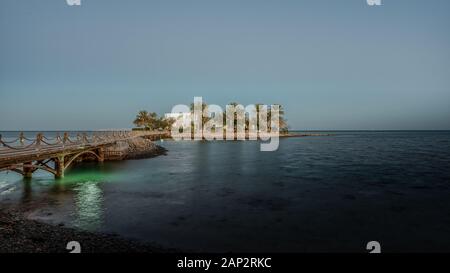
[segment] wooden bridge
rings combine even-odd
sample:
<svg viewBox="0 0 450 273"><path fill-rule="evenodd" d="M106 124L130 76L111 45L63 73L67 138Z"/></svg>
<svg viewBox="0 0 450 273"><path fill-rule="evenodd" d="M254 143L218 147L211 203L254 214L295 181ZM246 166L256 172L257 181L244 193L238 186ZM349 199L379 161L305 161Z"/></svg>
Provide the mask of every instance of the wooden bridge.
<svg viewBox="0 0 450 273"><path fill-rule="evenodd" d="M22 133L15 139L11 140L3 139L0 134L0 171L13 171L22 175L26 178L31 178L33 173L37 170L41 169L51 173L57 178L64 177L64 171L76 160L82 156L88 154L96 158L99 162L103 162L105 158L105 148L114 144L119 141L128 140L139 137L146 137L152 139L160 137L166 133L160 132L132 131L104 131L93 133L89 135L86 133L78 134L73 138L67 132L62 135L58 134L54 138L47 137L41 133L37 134L33 139L28 138Z"/></svg>

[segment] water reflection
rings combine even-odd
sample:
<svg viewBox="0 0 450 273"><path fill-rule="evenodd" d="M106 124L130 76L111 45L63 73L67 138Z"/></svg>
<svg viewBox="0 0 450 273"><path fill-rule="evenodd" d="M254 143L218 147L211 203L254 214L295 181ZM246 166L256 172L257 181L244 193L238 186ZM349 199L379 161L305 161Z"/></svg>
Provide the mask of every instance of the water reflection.
<svg viewBox="0 0 450 273"><path fill-rule="evenodd" d="M89 230L94 230L98 229L101 225L103 220L103 193L98 184L98 182L93 181L89 181L79 185L79 186L74 189L76 193L75 197L76 211L77 217L74 222L74 225L81 228Z"/></svg>
<svg viewBox="0 0 450 273"><path fill-rule="evenodd" d="M102 225L104 217L104 194L102 188L102 183L112 181L111 168L106 167L102 164L89 164L82 167L76 168L69 172L66 177L54 183L52 190L53 194L58 198L67 199L67 194L72 201L73 201L74 207L71 213L71 226L73 226L88 230L96 230ZM60 204L65 204L64 200L61 200Z"/></svg>
<svg viewBox="0 0 450 273"><path fill-rule="evenodd" d="M4 179L0 179L0 200L4 206L11 205L27 213L31 218L52 223L58 223L62 222L68 225L77 227L88 230L96 230L102 225L104 217L104 193L102 187L103 184L114 180L115 164L91 164L87 163L73 168L68 171L65 178L55 180L52 175L39 171L34 174L33 178L29 179L23 179L16 174L10 173L4 173ZM55 222L51 218L59 218Z"/></svg>
<svg viewBox="0 0 450 273"><path fill-rule="evenodd" d="M298 251L361 251L361 243L370 240L372 235L399 249L410 249L412 237L417 242L426 242L429 250L444 250L443 245L450 245L448 220L450 208L449 193L450 133L397 132L375 133L370 132L352 133L345 132L328 137L294 138L283 139L279 151L272 153L260 153L258 142L164 142L169 155L148 159L118 162L105 162L104 166L84 164L66 173L66 178L56 181L50 175L34 176L31 183L22 183L22 179L13 173L4 178L0 175L0 205L11 203L30 211L40 210L32 216L54 224L62 222L68 225L101 232L113 233L178 249L225 252L236 251L246 252L265 251L275 252Z"/></svg>
<svg viewBox="0 0 450 273"><path fill-rule="evenodd" d="M23 204L30 202L32 199L32 186L31 188L32 183L31 179L27 178L25 179L23 179L23 184L22 199L22 203L25 203Z"/></svg>

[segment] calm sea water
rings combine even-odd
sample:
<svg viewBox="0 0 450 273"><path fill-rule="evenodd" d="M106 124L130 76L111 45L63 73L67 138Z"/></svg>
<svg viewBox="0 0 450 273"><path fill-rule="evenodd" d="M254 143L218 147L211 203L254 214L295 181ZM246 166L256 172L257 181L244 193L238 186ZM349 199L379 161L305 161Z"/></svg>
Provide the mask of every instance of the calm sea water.
<svg viewBox="0 0 450 273"><path fill-rule="evenodd" d="M162 246L195 251L257 251L297 252L320 251L351 251L366 252L365 247L368 241L380 241L383 251L450 251L450 132L334 132L332 136L292 138L282 139L278 152L259 152L259 142L180 142L166 141L160 144L169 150L168 155L150 159L120 162L90 163L72 167L62 180L55 181L51 175L39 171L31 181L24 181L17 174L0 172L0 206L22 209L31 218L54 224L60 223L88 230L120 234L125 237L156 243Z"/></svg>

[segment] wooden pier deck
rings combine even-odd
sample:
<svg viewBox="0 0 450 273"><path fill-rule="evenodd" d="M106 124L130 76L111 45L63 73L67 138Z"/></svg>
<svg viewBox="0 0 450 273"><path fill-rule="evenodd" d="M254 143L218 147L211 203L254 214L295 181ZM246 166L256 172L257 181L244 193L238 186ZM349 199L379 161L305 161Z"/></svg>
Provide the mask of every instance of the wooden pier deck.
<svg viewBox="0 0 450 273"><path fill-rule="evenodd" d="M119 141L123 141L139 137L147 137L153 139L160 137L166 134L165 132L141 131L104 131L100 132L95 132L90 135L86 134L78 134L72 138L69 133L59 134L52 138L47 137L43 134L37 134L36 138L31 139L26 138L22 132L16 139L10 140L5 140L0 134L0 171L13 171L19 173L28 178L32 176L33 172L40 169L54 174L56 178L64 177L64 171L79 157L86 154L91 154L100 162L104 161L104 148L108 146L113 145Z"/></svg>

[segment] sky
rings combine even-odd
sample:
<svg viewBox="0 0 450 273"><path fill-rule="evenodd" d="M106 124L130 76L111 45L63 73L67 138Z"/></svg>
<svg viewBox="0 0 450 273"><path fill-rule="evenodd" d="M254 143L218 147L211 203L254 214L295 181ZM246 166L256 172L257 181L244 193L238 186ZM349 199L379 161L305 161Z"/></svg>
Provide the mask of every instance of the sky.
<svg viewBox="0 0 450 273"><path fill-rule="evenodd" d="M177 104L190 104L196 96L201 96L208 103L222 106L235 101L245 105L258 103L283 105L291 129L310 130L395 130L450 129L450 0L382 0L382 6L368 6L364 0L81 0L81 6L68 6L65 0L1 0L0 5L0 130L82 130L130 127L138 110L146 110L160 114L168 112Z"/></svg>

